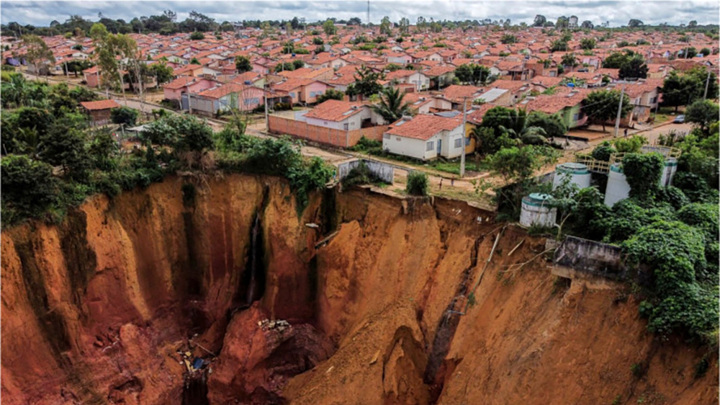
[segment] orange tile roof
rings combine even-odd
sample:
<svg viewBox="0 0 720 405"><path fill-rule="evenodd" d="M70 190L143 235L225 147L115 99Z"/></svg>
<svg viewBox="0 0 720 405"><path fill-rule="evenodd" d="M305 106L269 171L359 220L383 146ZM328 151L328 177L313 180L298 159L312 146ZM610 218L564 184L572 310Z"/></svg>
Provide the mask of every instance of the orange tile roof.
<svg viewBox="0 0 720 405"><path fill-rule="evenodd" d="M360 112L365 108L368 108L359 103L355 103L331 99L324 102L318 105L304 116L307 118L312 118L330 121L341 121Z"/></svg>
<svg viewBox="0 0 720 405"><path fill-rule="evenodd" d="M120 104L113 100L98 100L100 101L95 101L81 102L82 107L90 111L104 110L109 109L115 108L119 108Z"/></svg>
<svg viewBox="0 0 720 405"><path fill-rule="evenodd" d="M189 76L182 76L163 86L164 89L175 90L180 89L192 83L195 79L195 77Z"/></svg>
<svg viewBox="0 0 720 405"><path fill-rule="evenodd" d="M399 120L391 125L387 133L408 138L425 140L429 139L433 136L442 131L450 131L462 125L462 118L449 118L432 115L421 114L414 117L408 121Z"/></svg>
<svg viewBox="0 0 720 405"><path fill-rule="evenodd" d="M472 97L476 93L480 92L481 88L473 86L455 85L451 85L443 90L443 95L446 99L454 101L458 101L465 97Z"/></svg>

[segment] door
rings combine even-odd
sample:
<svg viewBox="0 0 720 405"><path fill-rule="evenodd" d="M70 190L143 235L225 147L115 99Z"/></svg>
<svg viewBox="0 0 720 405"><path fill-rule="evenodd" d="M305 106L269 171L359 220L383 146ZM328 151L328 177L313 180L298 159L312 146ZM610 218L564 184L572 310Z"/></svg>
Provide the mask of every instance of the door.
<svg viewBox="0 0 720 405"><path fill-rule="evenodd" d="M441 155L442 145L442 139L438 139L437 142L437 155Z"/></svg>

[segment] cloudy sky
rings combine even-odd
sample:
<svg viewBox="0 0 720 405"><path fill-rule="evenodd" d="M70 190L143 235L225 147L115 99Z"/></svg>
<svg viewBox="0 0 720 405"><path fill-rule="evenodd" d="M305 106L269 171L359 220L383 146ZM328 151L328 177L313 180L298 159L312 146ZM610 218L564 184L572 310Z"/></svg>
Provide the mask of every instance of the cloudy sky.
<svg viewBox="0 0 720 405"><path fill-rule="evenodd" d="M691 20L697 20L699 24L718 24L720 7L716 0L678 1L610 1L586 0L564 1L559 0L531 1L395 0L370 0L370 20L377 24L384 15L395 21L407 16L413 24L418 17L455 20L476 19L511 19L512 23L531 22L536 14L545 15L548 20L555 21L557 17L576 15L580 21L589 20L598 25L607 20L613 26L626 25L631 18L637 18L648 24L668 23L672 25L686 24ZM278 20L304 17L309 22L335 17L342 20L357 17L366 20L367 0L345 1L278 0L272 1L147 1L118 0L112 1L34 1L2 0L1 20L4 25L12 21L46 27L53 20L63 21L75 13L88 19L97 20L99 11L108 18L129 20L135 17L159 14L167 8L178 13L178 20L184 20L190 11L195 10L216 19L219 22L264 19Z"/></svg>

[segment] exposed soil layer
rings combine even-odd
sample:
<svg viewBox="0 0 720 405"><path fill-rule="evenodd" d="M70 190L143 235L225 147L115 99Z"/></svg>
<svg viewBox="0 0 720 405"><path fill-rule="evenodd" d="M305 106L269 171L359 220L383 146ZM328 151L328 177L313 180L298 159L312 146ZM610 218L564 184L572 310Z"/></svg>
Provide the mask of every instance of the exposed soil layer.
<svg viewBox="0 0 720 405"><path fill-rule="evenodd" d="M716 404L718 393L717 355L679 341L660 342L647 332L645 321L638 318L637 300L622 287L601 289L581 281L557 282L543 254L544 239L529 237L523 230L493 222L491 214L458 202L443 200L400 200L363 189L315 194L300 217L286 181L274 178L235 175L198 181L195 202L183 205L181 178L172 177L145 190L124 193L113 200L93 198L56 227L32 222L2 232L2 399L5 404L130 404L235 403L258 404L518 404L579 403ZM204 365L201 370L189 369L182 356ZM704 357L710 365L702 377L695 372Z"/></svg>

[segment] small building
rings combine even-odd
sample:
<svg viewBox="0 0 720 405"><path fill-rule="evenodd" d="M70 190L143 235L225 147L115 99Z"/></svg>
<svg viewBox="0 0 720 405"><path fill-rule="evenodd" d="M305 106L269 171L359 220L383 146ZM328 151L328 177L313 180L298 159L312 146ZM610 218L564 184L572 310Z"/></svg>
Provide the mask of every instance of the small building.
<svg viewBox="0 0 720 405"><path fill-rule="evenodd" d="M95 125L104 125L111 122L111 109L122 107L115 100L101 100L99 101L80 102L82 107L91 117L91 122Z"/></svg>
<svg viewBox="0 0 720 405"><path fill-rule="evenodd" d="M404 117L391 125L383 136L383 149L391 153L410 157L421 160L431 160L441 156L448 158L459 157L463 152L466 141L463 128L462 117L449 118L432 115L419 115L412 118Z"/></svg>
<svg viewBox="0 0 720 405"><path fill-rule="evenodd" d="M321 127L343 130L353 130L378 125L382 125L384 122L383 118L367 105L337 100L328 100L316 106L316 107L304 115L305 121L310 125Z"/></svg>
<svg viewBox="0 0 720 405"><path fill-rule="evenodd" d="M93 66L93 67L83 70L84 79L88 87L95 88L100 86L100 72L98 66Z"/></svg>

